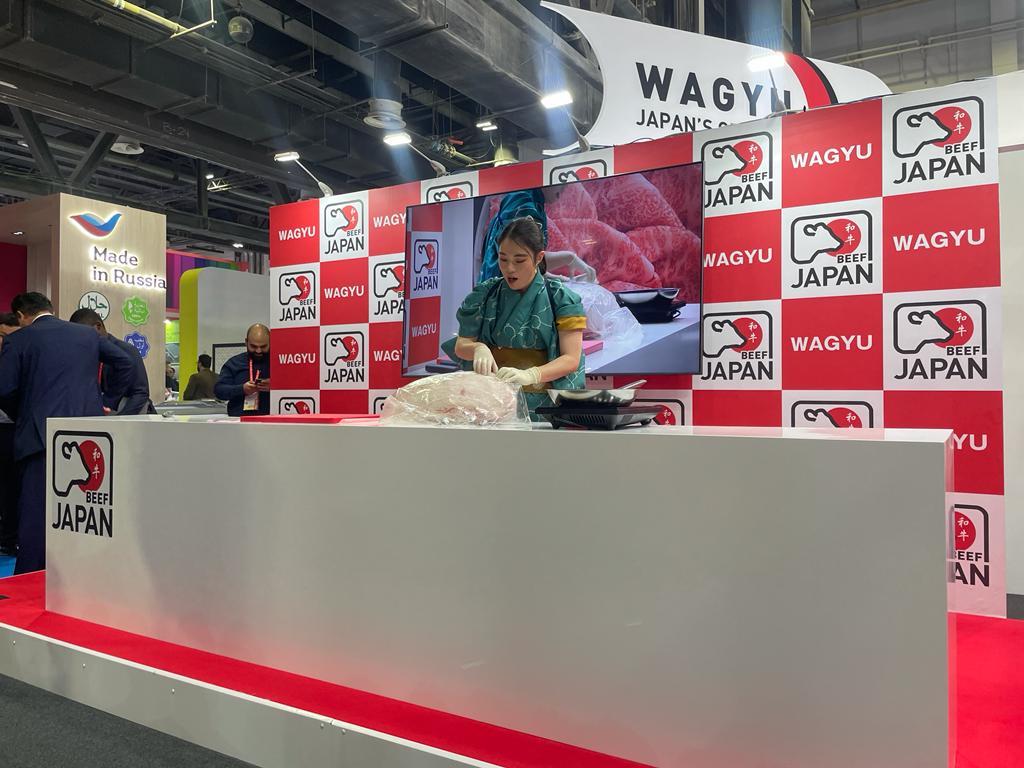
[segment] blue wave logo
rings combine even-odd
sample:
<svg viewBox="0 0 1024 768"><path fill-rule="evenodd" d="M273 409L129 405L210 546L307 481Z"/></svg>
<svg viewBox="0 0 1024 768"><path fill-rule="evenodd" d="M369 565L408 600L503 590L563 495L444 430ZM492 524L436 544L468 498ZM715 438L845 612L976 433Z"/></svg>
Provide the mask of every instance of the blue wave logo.
<svg viewBox="0 0 1024 768"><path fill-rule="evenodd" d="M85 213L71 216L70 219L74 222L85 232L91 236L97 238L104 238L110 235L114 230L123 215L119 213L114 214L105 222L93 213Z"/></svg>

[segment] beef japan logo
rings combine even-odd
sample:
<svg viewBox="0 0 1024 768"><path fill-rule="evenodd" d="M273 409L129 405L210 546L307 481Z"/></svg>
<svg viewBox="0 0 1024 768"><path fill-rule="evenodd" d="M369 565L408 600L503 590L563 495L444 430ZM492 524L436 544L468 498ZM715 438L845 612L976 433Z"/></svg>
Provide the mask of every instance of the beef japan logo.
<svg viewBox="0 0 1024 768"><path fill-rule="evenodd" d="M474 196L474 188L472 182L467 180L462 182L435 185L427 188L424 202L429 203L434 203L465 199Z"/></svg>
<svg viewBox="0 0 1024 768"><path fill-rule="evenodd" d="M357 255L366 248L366 229L364 205L361 199L353 199L326 204L323 211L323 233L327 240L326 255L346 256L350 254Z"/></svg>
<svg viewBox="0 0 1024 768"><path fill-rule="evenodd" d="M551 169L548 175L548 184L560 184L601 178L608 174L608 167L606 162L600 159L596 159L588 162L556 166Z"/></svg>
<svg viewBox="0 0 1024 768"><path fill-rule="evenodd" d="M365 383L366 377L365 354L365 337L362 331L353 330L326 333L324 337L323 361L326 367L324 383Z"/></svg>
<svg viewBox="0 0 1024 768"><path fill-rule="evenodd" d="M413 242L413 283L412 290L417 293L428 291L436 291L439 286L439 268L440 248L438 239L426 238L416 238Z"/></svg>
<svg viewBox="0 0 1024 768"><path fill-rule="evenodd" d="M372 289L375 302L374 315L393 315L401 312L405 289L405 264L401 261L394 261L375 264L373 268Z"/></svg>
<svg viewBox="0 0 1024 768"><path fill-rule="evenodd" d="M713 208L747 203L755 203L771 200L774 191L773 176L772 137L769 133L755 133L704 144L702 151L705 192L705 208Z"/></svg>
<svg viewBox="0 0 1024 768"><path fill-rule="evenodd" d="M113 443L109 433L94 433L59 431L53 436L52 457L52 488L55 498L51 527L54 529L110 538L113 534Z"/></svg>
<svg viewBox="0 0 1024 768"><path fill-rule="evenodd" d="M774 355L772 337L772 316L766 311L753 311L745 313L711 313L704 316L702 322L702 341L704 364L701 379L709 381L767 381L774 377Z"/></svg>
<svg viewBox="0 0 1024 768"><path fill-rule="evenodd" d="M316 282L316 274L310 270L286 272L279 275L279 321L310 320L316 320L317 316L316 309L317 291Z"/></svg>
<svg viewBox="0 0 1024 768"><path fill-rule="evenodd" d="M981 302L973 299L954 302L926 302L899 304L894 311L894 348L901 356L896 380L925 381L965 381L984 380L988 378L987 307Z"/></svg>
<svg viewBox="0 0 1024 768"><path fill-rule="evenodd" d="M282 398L279 405L279 413L287 415L306 415L314 413L316 409L315 400L311 397L291 397L287 398Z"/></svg>
<svg viewBox="0 0 1024 768"><path fill-rule="evenodd" d="M950 580L964 585L989 587L990 583L989 520L988 511L978 505L956 504L952 507L950 520L951 528L948 535L950 539L949 552Z"/></svg>
<svg viewBox="0 0 1024 768"><path fill-rule="evenodd" d="M791 225L790 260L798 266L792 289L865 285L873 282L874 274L871 213L858 210L821 216L808 216L795 219Z"/></svg>
<svg viewBox="0 0 1024 768"><path fill-rule="evenodd" d="M790 412L790 426L799 427L851 428L856 429L874 427L874 410L870 403L860 401L798 400L792 406Z"/></svg>
<svg viewBox="0 0 1024 768"><path fill-rule="evenodd" d="M985 173L986 163L984 129L984 105L979 97L967 97L961 99L928 103L900 109L893 116L893 153L900 160L895 184L980 175Z"/></svg>

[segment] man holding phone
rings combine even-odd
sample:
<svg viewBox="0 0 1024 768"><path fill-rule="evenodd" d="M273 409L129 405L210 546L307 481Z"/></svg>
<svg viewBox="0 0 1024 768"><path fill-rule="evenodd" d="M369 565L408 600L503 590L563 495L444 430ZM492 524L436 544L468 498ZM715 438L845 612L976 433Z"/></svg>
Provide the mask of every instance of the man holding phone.
<svg viewBox="0 0 1024 768"><path fill-rule="evenodd" d="M253 324L248 330L246 336L247 351L231 358L222 366L219 378L214 388L215 397L227 401L228 416L258 415L266 415L270 413L270 330L262 324Z"/></svg>

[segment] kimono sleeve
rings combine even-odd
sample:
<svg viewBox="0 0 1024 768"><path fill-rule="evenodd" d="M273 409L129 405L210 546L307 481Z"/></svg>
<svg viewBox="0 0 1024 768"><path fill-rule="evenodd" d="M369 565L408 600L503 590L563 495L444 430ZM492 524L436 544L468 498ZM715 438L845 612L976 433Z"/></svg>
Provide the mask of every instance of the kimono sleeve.
<svg viewBox="0 0 1024 768"><path fill-rule="evenodd" d="M561 332L579 330L586 330L586 314L583 307L581 298L574 292L559 281L549 281L549 288L555 315L555 322L557 330Z"/></svg>

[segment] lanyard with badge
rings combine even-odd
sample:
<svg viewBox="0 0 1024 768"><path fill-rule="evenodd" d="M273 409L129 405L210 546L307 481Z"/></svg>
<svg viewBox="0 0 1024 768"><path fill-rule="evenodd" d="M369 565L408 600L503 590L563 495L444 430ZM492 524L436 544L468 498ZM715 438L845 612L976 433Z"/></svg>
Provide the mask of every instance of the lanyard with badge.
<svg viewBox="0 0 1024 768"><path fill-rule="evenodd" d="M258 411L258 406L259 390L245 396L243 406L243 411ZM251 356L248 362L249 366L249 377L248 381L255 383L257 380L256 374L259 370L255 370Z"/></svg>

